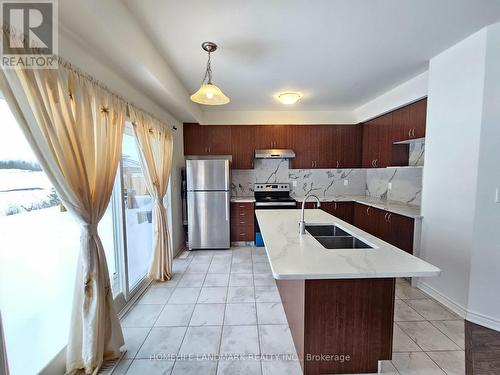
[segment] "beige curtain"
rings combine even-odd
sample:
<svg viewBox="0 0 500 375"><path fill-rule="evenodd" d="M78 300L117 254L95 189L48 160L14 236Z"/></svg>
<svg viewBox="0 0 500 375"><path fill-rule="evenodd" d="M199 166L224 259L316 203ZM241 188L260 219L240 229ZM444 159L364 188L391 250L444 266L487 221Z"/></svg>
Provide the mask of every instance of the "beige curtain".
<svg viewBox="0 0 500 375"><path fill-rule="evenodd" d="M104 360L118 357L124 342L120 325L114 307L108 271L103 246L97 232L97 226L109 203L118 163L121 153L121 145L127 104L98 85L99 84L67 67L61 65L59 69L43 70L15 69L2 71L0 78L4 94L32 148L64 204L81 224L80 256L78 262L69 340L67 348L67 373L72 374L82 369L88 374L96 372Z"/></svg>
<svg viewBox="0 0 500 375"><path fill-rule="evenodd" d="M2 322L2 318L1 311L0 312L0 374L3 375L9 375L9 370L7 358L6 346L5 339Z"/></svg>
<svg viewBox="0 0 500 375"><path fill-rule="evenodd" d="M132 106L129 106L129 111L132 122L137 143L139 150L141 166L145 177L147 189L154 200L153 213L154 236L152 260L148 274L150 278L159 281L168 281L172 276L172 250L169 243L168 227L165 207L163 201L169 181L172 159L173 145L171 132L166 126L145 113L136 109Z"/></svg>

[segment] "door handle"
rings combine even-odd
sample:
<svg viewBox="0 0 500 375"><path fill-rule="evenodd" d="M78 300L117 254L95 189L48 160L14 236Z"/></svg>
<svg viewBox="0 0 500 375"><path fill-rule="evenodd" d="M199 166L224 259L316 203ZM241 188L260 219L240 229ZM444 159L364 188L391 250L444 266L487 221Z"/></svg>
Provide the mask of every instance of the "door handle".
<svg viewBox="0 0 500 375"><path fill-rule="evenodd" d="M225 202L225 207L226 221L229 221L229 199L226 199Z"/></svg>
<svg viewBox="0 0 500 375"><path fill-rule="evenodd" d="M371 162L373 168L374 166L375 168L375 160L372 160L372 164Z"/></svg>
<svg viewBox="0 0 500 375"><path fill-rule="evenodd" d="M412 129L409 129L408 134L409 139L411 136Z"/></svg>
<svg viewBox="0 0 500 375"><path fill-rule="evenodd" d="M415 128L412 128L412 137L415 137Z"/></svg>
<svg viewBox="0 0 500 375"><path fill-rule="evenodd" d="M367 207L366 211L367 215L371 215L370 214L369 212L371 207Z"/></svg>
<svg viewBox="0 0 500 375"><path fill-rule="evenodd" d="M384 218L384 219L387 223L387 218L388 214L386 211Z"/></svg>
<svg viewBox="0 0 500 375"><path fill-rule="evenodd" d="M338 203L334 202L334 210L337 210L337 204Z"/></svg>
<svg viewBox="0 0 500 375"><path fill-rule="evenodd" d="M387 222L390 223L391 223L390 219L392 215L390 212L387 217Z"/></svg>
<svg viewBox="0 0 500 375"><path fill-rule="evenodd" d="M338 169L339 167L339 162L337 159L336 166Z"/></svg>
<svg viewBox="0 0 500 375"><path fill-rule="evenodd" d="M377 167L378 167L378 159L375 159L374 162L374 166Z"/></svg>

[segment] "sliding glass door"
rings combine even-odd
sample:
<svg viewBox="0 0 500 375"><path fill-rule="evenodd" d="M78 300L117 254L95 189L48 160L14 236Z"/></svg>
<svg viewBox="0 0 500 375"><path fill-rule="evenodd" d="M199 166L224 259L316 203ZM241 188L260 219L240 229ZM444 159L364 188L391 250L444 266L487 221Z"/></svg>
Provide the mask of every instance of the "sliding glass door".
<svg viewBox="0 0 500 375"><path fill-rule="evenodd" d="M129 124L127 124L126 131L123 138L121 166L123 207L125 231L127 282L129 294L132 294L134 290L140 287L147 273L151 259L152 251L153 232L152 219L152 210L153 202L151 197L147 190L144 175L141 168L137 146Z"/></svg>

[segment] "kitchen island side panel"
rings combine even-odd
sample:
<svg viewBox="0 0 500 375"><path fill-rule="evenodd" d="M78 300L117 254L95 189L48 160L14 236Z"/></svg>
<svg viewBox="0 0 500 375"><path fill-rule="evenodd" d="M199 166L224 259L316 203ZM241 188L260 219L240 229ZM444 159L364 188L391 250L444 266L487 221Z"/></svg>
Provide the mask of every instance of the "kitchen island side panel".
<svg viewBox="0 0 500 375"><path fill-rule="evenodd" d="M395 278L381 279L311 280L276 280L293 339L302 368L305 375L364 373L378 372L378 360L390 360L392 356L392 346L395 288Z"/></svg>

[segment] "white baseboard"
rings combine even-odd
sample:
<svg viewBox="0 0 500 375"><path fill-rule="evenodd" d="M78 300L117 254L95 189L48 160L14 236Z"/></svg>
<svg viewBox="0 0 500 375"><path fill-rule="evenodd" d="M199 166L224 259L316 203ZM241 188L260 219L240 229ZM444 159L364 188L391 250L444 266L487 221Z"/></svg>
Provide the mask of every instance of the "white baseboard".
<svg viewBox="0 0 500 375"><path fill-rule="evenodd" d="M471 322L493 330L498 331L500 332L500 322L499 320L476 312L470 311L468 311L466 317L467 320Z"/></svg>
<svg viewBox="0 0 500 375"><path fill-rule="evenodd" d="M432 287L425 283L420 279L417 282L417 287L419 288L443 305L461 317L465 319L467 315L467 310L462 306L458 304Z"/></svg>

